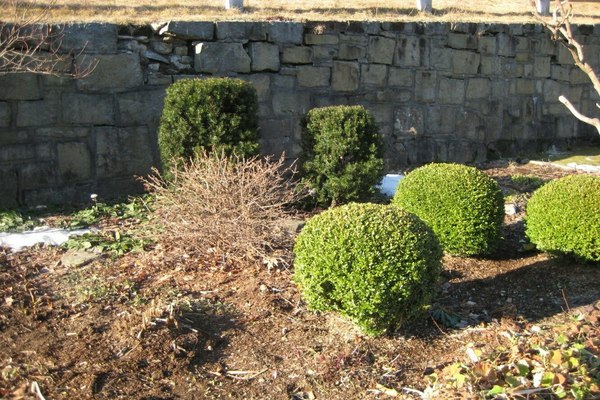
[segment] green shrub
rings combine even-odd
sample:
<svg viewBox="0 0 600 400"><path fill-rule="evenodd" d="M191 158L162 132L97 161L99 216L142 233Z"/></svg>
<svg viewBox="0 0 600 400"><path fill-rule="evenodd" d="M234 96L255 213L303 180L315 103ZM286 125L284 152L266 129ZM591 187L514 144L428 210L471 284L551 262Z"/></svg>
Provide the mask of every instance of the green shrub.
<svg viewBox="0 0 600 400"><path fill-rule="evenodd" d="M407 319L417 314L430 299L441 270L441 250L437 239L431 230L417 217L397 207L377 204L351 203L343 206L332 208L310 219L298 236L294 248L294 279L309 307L315 310L334 310L350 318L368 334L380 334L388 328L398 327Z"/></svg>
<svg viewBox="0 0 600 400"><path fill-rule="evenodd" d="M400 181L393 203L417 215L431 227L438 237L445 251L457 255L474 255L489 254L495 250L501 239L501 228L504 212L504 203L501 191L497 183L482 172L472 167L454 164L430 164L414 170Z"/></svg>
<svg viewBox="0 0 600 400"><path fill-rule="evenodd" d="M539 250L569 254L590 261L600 261L600 177L587 175L572 175L548 183L534 192L526 207L526 234Z"/></svg>
<svg viewBox="0 0 600 400"><path fill-rule="evenodd" d="M333 106L310 110L307 116L303 138L303 154L301 160L301 170L303 177L303 184L314 192L316 203L323 205L336 204L366 199L375 193L374 187L380 180L383 175L382 140L372 116L361 106Z"/></svg>
<svg viewBox="0 0 600 400"><path fill-rule="evenodd" d="M230 155L245 157L255 155L258 149L258 137L257 96L254 87L249 83L239 79L221 78L209 78L207 79L186 79L175 82L167 90L158 136L161 159L167 172L171 167L171 162L176 158L189 159L199 152L215 150Z"/></svg>

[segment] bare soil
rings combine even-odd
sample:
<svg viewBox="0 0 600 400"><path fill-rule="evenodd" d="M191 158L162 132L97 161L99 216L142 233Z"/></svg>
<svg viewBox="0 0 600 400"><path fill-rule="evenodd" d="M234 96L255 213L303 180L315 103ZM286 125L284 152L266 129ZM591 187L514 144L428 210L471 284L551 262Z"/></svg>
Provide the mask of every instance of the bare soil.
<svg viewBox="0 0 600 400"><path fill-rule="evenodd" d="M243 269L206 269L199 260L173 256L169 248L156 247L145 253L113 258L101 254L87 263L69 260L71 253L61 248L34 248L17 253L0 250L0 398L93 399L315 399L414 398L407 389L424 390L429 375L453 362L464 360L467 343L483 350L501 342L503 332L519 332L534 325L544 326L569 320L571 314L600 308L600 270L597 265L584 264L527 249L523 233L522 208L527 196L510 180L510 175L521 174L550 179L572 172L545 166L498 163L485 166L486 172L499 181L505 191L515 190L518 214L506 217L504 246L494 256L486 258L446 257L436 305L462 318L464 327L449 330L425 316L386 336L377 338L363 336L348 322L333 314L317 314L307 310L292 280L293 267L259 265ZM455 391L451 398L478 398L475 394ZM597 328L591 335L597 345L599 337Z"/></svg>

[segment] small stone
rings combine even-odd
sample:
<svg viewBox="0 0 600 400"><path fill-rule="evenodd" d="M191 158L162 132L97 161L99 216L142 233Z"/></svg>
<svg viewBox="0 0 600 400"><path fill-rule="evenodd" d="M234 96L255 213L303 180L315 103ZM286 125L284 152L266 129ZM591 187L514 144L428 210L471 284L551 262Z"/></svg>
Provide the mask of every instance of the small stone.
<svg viewBox="0 0 600 400"><path fill-rule="evenodd" d="M187 46L178 46L174 48L174 54L180 56L188 56L188 50Z"/></svg>
<svg viewBox="0 0 600 400"><path fill-rule="evenodd" d="M471 301L467 301L466 304L468 306L472 306L476 305L476 302Z"/></svg>
<svg viewBox="0 0 600 400"><path fill-rule="evenodd" d="M167 64L169 63L169 60L163 56L155 52L150 50L146 50L145 52L144 50L143 56L150 60L155 61L161 62Z"/></svg>
<svg viewBox="0 0 600 400"><path fill-rule="evenodd" d="M513 215L517 214L518 210L516 205L512 203L510 203L504 205L505 214L508 215Z"/></svg>
<svg viewBox="0 0 600 400"><path fill-rule="evenodd" d="M69 250L61 257L61 261L62 265L68 268L75 268L84 266L95 260L99 259L102 256L99 254L93 253L82 250Z"/></svg>
<svg viewBox="0 0 600 400"><path fill-rule="evenodd" d="M165 42L159 41L154 41L150 43L151 47L155 52L159 54L164 55L170 54L173 50L173 44Z"/></svg>

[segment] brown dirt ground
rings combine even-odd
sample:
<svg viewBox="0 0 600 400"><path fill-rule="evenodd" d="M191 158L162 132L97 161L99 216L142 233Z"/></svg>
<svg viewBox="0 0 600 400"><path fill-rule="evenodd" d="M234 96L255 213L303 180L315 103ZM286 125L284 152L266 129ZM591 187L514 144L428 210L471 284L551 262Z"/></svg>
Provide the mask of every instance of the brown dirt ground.
<svg viewBox="0 0 600 400"><path fill-rule="evenodd" d="M46 399L219 399L346 399L387 398L380 388L396 389L398 397L413 398L401 390L405 388L422 390L427 384L427 375L450 363L465 359L465 346L470 343L484 350L500 341L501 333L568 318L568 311L600 306L600 270L596 267L531 251L523 251L522 196L516 198L520 213L506 218L506 239L501 250L491 258L445 257L443 279L437 301L445 310L459 315L467 327L447 330L425 317L383 338L364 337L347 322L334 315L308 312L292 280L292 268L260 265L243 269L200 269L198 261L183 257L174 258L170 250L158 246L144 254L131 254L115 259L104 256L84 265L66 266L64 248L35 248L17 253L0 252L0 399L37 398L30 393L33 381ZM508 178L513 174L533 174L547 180L572 172L545 166L498 163L485 165L486 172L499 181L504 190L520 190ZM476 398L475 394L456 391L451 398Z"/></svg>

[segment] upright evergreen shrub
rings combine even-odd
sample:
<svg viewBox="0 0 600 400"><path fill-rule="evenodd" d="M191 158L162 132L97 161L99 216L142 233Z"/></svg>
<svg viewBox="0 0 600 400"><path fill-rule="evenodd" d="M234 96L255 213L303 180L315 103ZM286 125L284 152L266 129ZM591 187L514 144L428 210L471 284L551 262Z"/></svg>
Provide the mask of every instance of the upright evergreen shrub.
<svg viewBox="0 0 600 400"><path fill-rule="evenodd" d="M504 203L501 191L497 183L482 172L475 168L456 164L430 164L414 170L401 180L393 199L393 203L417 215L431 227L438 237L445 251L455 255L479 255L491 253L496 249L501 239L501 229L504 213Z"/></svg>
<svg viewBox="0 0 600 400"><path fill-rule="evenodd" d="M316 203L323 205L336 204L366 199L375 193L374 185L378 183L383 175L382 140L373 118L363 106L332 106L313 109L307 114L303 139L303 153L301 159L301 169L304 184L314 193Z"/></svg>
<svg viewBox="0 0 600 400"><path fill-rule="evenodd" d="M526 207L526 234L539 250L569 254L588 261L600 261L600 177L587 175L571 175L548 183L534 192Z"/></svg>
<svg viewBox="0 0 600 400"><path fill-rule="evenodd" d="M351 203L338 207L331 208L307 221L296 240L294 248L294 279L309 307L314 310L333 310L350 318L368 334L380 334L388 328L398 327L406 320L421 311L432 295L441 270L441 248L433 232L417 217L397 207L388 205Z"/></svg>
<svg viewBox="0 0 600 400"><path fill-rule="evenodd" d="M208 78L206 79L186 79L175 82L167 90L159 129L158 138L161 159L166 171L170 169L172 161L176 158L188 159L202 151L215 151L229 155L244 157L255 155L258 149L258 119L257 115L258 105L256 91L251 84L240 79L222 78Z"/></svg>

